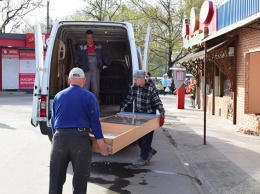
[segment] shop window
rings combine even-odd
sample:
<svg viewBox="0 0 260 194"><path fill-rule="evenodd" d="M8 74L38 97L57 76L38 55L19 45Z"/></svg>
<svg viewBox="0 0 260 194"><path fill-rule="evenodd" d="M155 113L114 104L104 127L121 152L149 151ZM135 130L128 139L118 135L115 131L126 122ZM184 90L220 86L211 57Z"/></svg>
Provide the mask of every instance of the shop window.
<svg viewBox="0 0 260 194"><path fill-rule="evenodd" d="M223 96L231 96L231 94L230 90L231 84L229 79L225 79L223 82Z"/></svg>
<svg viewBox="0 0 260 194"><path fill-rule="evenodd" d="M210 82L207 76L206 79L206 94L208 95L212 94L212 88L210 88L210 86L209 82Z"/></svg>
<svg viewBox="0 0 260 194"><path fill-rule="evenodd" d="M220 95L219 95L220 97L227 96L231 97L231 93L230 89L231 87L231 83L229 79L228 80L227 76L222 73L220 73L219 80L219 89Z"/></svg>

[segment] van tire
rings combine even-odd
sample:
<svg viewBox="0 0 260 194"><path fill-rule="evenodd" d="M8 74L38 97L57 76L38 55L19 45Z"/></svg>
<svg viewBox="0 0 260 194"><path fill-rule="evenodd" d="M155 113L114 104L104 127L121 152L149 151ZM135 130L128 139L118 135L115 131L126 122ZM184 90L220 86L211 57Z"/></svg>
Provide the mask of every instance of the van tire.
<svg viewBox="0 0 260 194"><path fill-rule="evenodd" d="M48 137L50 141L51 143L52 141L53 135L48 135Z"/></svg>
<svg viewBox="0 0 260 194"><path fill-rule="evenodd" d="M51 128L46 125L46 122L40 121L39 124L41 132L43 135L52 135L52 131Z"/></svg>
<svg viewBox="0 0 260 194"><path fill-rule="evenodd" d="M52 142L52 139L53 137L51 128L46 125L46 122L39 122L40 126L41 133L44 135L47 135L50 141Z"/></svg>

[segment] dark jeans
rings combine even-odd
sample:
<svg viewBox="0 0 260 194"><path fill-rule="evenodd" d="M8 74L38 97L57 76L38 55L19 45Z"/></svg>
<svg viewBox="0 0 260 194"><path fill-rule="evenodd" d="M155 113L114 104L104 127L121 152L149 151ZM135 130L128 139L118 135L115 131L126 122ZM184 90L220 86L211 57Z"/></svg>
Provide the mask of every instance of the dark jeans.
<svg viewBox="0 0 260 194"><path fill-rule="evenodd" d="M145 160L148 158L149 153L151 149L151 146L153 138L154 131L152 131L149 133L137 140L139 146L141 151L140 156L141 157Z"/></svg>
<svg viewBox="0 0 260 194"><path fill-rule="evenodd" d="M147 159L150 151L152 149L151 146L153 138L154 131L152 131L149 133L137 140L138 146L139 146L141 151L140 156L141 157L145 160ZM152 110L154 111L150 114L156 114L156 110Z"/></svg>
<svg viewBox="0 0 260 194"><path fill-rule="evenodd" d="M49 194L62 194L63 185L66 180L66 176L67 168L70 161L72 164L74 174L73 177L73 194L86 194L87 190L87 184L90 176L91 160L92 155L89 135L89 131L79 131L76 129L65 129L61 130L56 131L53 138L53 142L52 146L50 162L50 175L49 190Z"/></svg>

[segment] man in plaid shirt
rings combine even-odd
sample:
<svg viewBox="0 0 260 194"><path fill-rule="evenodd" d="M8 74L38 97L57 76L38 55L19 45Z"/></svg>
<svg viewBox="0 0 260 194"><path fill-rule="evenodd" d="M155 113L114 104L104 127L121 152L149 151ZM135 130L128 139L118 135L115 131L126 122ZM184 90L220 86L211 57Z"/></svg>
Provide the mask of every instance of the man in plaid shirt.
<svg viewBox="0 0 260 194"><path fill-rule="evenodd" d="M156 110L158 110L160 114L160 121L159 126L161 127L164 123L164 115L165 111L162 103L154 85L148 82L146 82L145 77L145 71L143 70L138 70L134 72L134 84L132 85L128 94L121 109L122 112L125 108L130 105L130 107L135 99L135 112L141 113L156 114ZM141 151L140 156L140 158L133 164L136 168L137 167L143 166L149 164L150 161L153 155L155 155L157 151L151 147L153 136L154 131L151 131L151 132L142 137L138 140L137 141Z"/></svg>

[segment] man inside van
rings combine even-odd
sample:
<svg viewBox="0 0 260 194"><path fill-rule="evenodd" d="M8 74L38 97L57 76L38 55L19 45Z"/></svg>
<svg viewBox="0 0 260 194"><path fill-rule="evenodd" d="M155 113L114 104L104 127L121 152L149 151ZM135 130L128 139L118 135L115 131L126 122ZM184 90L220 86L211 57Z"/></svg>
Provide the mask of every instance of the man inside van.
<svg viewBox="0 0 260 194"><path fill-rule="evenodd" d="M100 82L100 72L104 67L109 65L111 61L110 60L103 50L102 45L94 41L94 34L92 30L87 30L85 33L85 37L86 43L81 45L77 48L77 50L75 58L75 62L79 68L80 67L84 71L86 78L86 82L83 88L84 88L91 91L96 97L99 103Z"/></svg>
<svg viewBox="0 0 260 194"><path fill-rule="evenodd" d="M68 82L71 86L57 93L53 102L51 124L52 125L53 139L50 160L50 171L49 190L49 194L61 194L66 178L67 168L70 161L72 165L74 174L73 177L73 193L87 194L87 185L90 176L91 160L92 155L90 139L89 135L90 129L94 135L102 155L107 156L110 146L105 143L99 118L99 107L95 96L90 92L82 88L85 83L85 75L81 68L73 68L69 74Z"/></svg>
<svg viewBox="0 0 260 194"><path fill-rule="evenodd" d="M165 111L162 103L154 85L153 85L145 80L145 71L143 70L138 70L134 72L134 84L132 85L121 109L121 111L124 111L127 106L132 106L134 100L135 102L135 112L141 113L156 114L156 110L158 110L160 114L159 126L161 127L164 123L164 115ZM151 147L154 131L152 131L149 133L137 140L137 142L139 146L141 151L140 156L140 158L135 161L133 165L137 167L143 166L149 164L150 161L153 155L154 155L158 152L157 151Z"/></svg>

